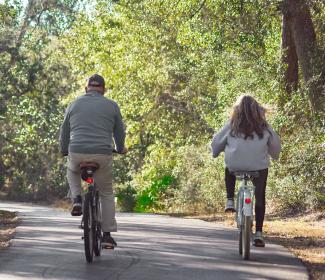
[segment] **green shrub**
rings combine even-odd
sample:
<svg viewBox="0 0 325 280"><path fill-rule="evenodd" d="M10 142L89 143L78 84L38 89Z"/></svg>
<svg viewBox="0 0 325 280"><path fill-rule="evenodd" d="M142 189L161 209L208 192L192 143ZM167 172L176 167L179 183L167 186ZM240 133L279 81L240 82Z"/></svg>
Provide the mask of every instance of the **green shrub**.
<svg viewBox="0 0 325 280"><path fill-rule="evenodd" d="M177 186L174 193L172 206L169 208L174 212L186 212L195 213L206 212L210 213L219 210L222 206L225 199L224 174L224 166L221 157L217 159L212 159L211 155L207 146L198 146L191 145L182 147L177 150L177 155L175 167L172 174L177 178Z"/></svg>
<svg viewBox="0 0 325 280"><path fill-rule="evenodd" d="M117 210L123 212L131 212L133 211L136 204L136 192L134 188L129 184L125 184L127 185L120 185L115 188L116 195L117 201Z"/></svg>
<svg viewBox="0 0 325 280"><path fill-rule="evenodd" d="M174 176L166 175L161 178L156 178L152 180L150 186L140 191L137 196L137 201L135 209L138 212L145 212L150 211L165 210L165 203L164 199L166 198L167 190L172 185L174 181Z"/></svg>
<svg viewBox="0 0 325 280"><path fill-rule="evenodd" d="M292 211L313 210L319 210L324 209L325 205L325 150L324 145L325 141L324 134L324 120L318 116L313 116L308 108L308 103L304 94L297 95L288 102L284 108L285 112L280 111L275 119L275 123L281 133L282 150L280 161L271 168L271 172L268 183L269 187L268 196L273 205L277 205L277 210L288 210Z"/></svg>

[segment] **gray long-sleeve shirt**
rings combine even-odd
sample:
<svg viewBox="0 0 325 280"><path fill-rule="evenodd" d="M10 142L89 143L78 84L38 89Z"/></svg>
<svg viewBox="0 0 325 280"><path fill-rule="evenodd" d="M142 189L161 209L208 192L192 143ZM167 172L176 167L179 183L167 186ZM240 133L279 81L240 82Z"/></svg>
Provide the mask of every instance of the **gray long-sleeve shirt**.
<svg viewBox="0 0 325 280"><path fill-rule="evenodd" d="M74 153L97 154L112 154L113 138L118 152L122 152L124 148L125 138L125 131L119 107L115 102L105 97L101 94L95 91L91 91L73 101L66 110L64 120L61 126L60 133L60 150L62 154Z"/></svg>
<svg viewBox="0 0 325 280"><path fill-rule="evenodd" d="M270 161L269 155L274 159L278 159L281 149L280 141L279 137L270 126L265 131L262 139L261 140L255 132L253 139L250 138L244 139L244 137L234 137L230 135L231 127L232 126L229 120L220 131L214 135L211 145L213 157L217 157L223 150L225 153L225 163L229 170L234 171L255 171L268 168Z"/></svg>

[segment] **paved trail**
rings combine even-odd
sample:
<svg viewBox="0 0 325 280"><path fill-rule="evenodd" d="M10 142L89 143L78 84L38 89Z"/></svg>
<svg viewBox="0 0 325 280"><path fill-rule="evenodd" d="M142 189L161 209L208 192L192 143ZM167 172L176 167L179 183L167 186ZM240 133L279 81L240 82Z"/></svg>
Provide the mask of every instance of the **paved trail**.
<svg viewBox="0 0 325 280"><path fill-rule="evenodd" d="M238 254L237 232L219 225L198 220L174 218L155 215L127 214L117 214L119 232L115 234L119 247L114 250L105 250L102 255L91 264L86 263L83 250L83 244L81 239L82 231L77 227L81 219L69 216L69 213L58 211L44 207L32 206L28 204L23 204L0 202L0 209L18 211L23 221L17 229L17 233L10 248L0 251L0 280L37 279L51 279L124 280L174 280L236 279L286 279L303 280L308 279L306 271L300 261L296 259L284 248L278 245L270 244L264 249L253 248L250 261L243 261Z"/></svg>

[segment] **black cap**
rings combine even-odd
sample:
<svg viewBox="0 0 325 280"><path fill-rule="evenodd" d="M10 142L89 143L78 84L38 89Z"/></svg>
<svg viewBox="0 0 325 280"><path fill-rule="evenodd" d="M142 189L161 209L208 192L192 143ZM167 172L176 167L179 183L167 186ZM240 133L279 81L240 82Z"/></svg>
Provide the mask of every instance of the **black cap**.
<svg viewBox="0 0 325 280"><path fill-rule="evenodd" d="M95 74L91 76L88 79L88 81L87 86L104 87L105 87L105 81L103 77L97 74Z"/></svg>

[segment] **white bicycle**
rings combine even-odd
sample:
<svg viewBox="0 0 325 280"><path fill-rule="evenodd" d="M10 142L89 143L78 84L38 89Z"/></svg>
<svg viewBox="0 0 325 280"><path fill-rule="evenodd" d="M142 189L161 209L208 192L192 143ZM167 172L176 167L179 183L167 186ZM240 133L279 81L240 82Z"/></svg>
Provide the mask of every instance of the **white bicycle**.
<svg viewBox="0 0 325 280"><path fill-rule="evenodd" d="M239 232L239 253L244 260L248 260L250 256L250 252L252 237L253 236L252 231L254 215L253 207L254 205L254 201L255 187L251 182L253 178L257 178L259 175L259 171L250 171L248 172L244 171L242 172L232 172L236 177L237 180L240 180L240 183L237 195L236 208L236 217L237 225Z"/></svg>

